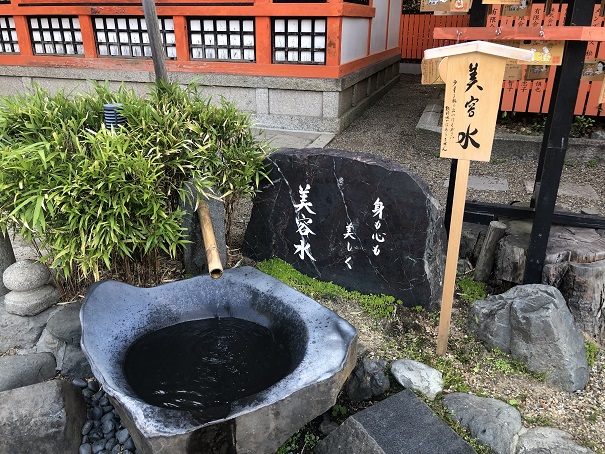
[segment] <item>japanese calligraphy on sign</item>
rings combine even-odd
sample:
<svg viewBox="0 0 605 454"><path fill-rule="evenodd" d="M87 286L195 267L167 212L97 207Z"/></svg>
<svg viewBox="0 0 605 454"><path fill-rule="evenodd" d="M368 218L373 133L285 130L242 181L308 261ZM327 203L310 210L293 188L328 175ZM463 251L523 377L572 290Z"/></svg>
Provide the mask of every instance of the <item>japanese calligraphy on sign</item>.
<svg viewBox="0 0 605 454"><path fill-rule="evenodd" d="M494 131L500 94L500 90L484 89L501 86L504 66L504 60L498 57L477 53L470 53L448 57L443 64L447 64L446 75L447 79L443 121L442 139L440 153L440 157L485 161L489 161L490 157ZM502 67L502 71L494 71L494 65L498 68Z"/></svg>

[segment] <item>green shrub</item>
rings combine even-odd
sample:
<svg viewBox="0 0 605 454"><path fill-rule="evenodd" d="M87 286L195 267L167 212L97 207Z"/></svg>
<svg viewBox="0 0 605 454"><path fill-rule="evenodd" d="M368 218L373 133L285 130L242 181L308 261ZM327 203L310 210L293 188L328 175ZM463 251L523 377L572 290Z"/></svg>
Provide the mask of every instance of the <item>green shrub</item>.
<svg viewBox="0 0 605 454"><path fill-rule="evenodd" d="M93 94L69 96L62 92L52 95L37 86L31 93L3 99L0 108L0 169L0 228L16 227L20 234L48 253L45 259L63 278L98 279L102 268L117 270L123 279L130 282L136 267L149 279L153 274L157 282L157 255L160 250L174 257L185 241L182 235L180 201L191 195L186 193L183 183L192 179L197 190L206 194L211 187L235 197L252 193L265 175L263 163L266 145L253 140L249 118L224 101L219 107L202 98L194 84L183 88L176 84L160 84L153 87L148 99L141 98L132 91L121 88L115 93L110 92L107 85L96 84ZM123 104L121 112L128 120L127 128L107 129L102 126L102 106L110 101Z"/></svg>

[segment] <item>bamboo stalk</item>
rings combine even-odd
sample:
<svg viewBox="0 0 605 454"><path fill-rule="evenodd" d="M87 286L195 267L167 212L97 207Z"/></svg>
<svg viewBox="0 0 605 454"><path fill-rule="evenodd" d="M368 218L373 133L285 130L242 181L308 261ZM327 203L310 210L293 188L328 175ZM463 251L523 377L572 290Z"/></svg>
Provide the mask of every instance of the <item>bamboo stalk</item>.
<svg viewBox="0 0 605 454"><path fill-rule="evenodd" d="M204 200L199 200L197 209L207 260L209 273L212 278L220 278L222 275L223 269L218 249L208 206Z"/></svg>

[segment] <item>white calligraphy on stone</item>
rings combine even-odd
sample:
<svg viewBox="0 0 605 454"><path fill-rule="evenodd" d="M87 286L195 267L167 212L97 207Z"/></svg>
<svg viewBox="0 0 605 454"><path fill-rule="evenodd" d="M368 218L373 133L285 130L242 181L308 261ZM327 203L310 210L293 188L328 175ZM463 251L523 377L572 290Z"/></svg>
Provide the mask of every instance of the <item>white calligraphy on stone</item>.
<svg viewBox="0 0 605 454"><path fill-rule="evenodd" d="M295 250L294 254L298 254L301 260L304 260L306 255L311 261L315 261L315 260L310 251L310 244L308 241L308 236L316 234L309 228L313 221L311 217L306 216L302 211L304 210L309 214L317 214L310 208L314 205L308 201L308 195L311 188L307 183L304 189L301 184L299 187L300 203L293 203L296 215L295 221L297 228L297 232L300 236L300 242L295 245Z"/></svg>
<svg viewBox="0 0 605 454"><path fill-rule="evenodd" d="M357 239L356 238L353 223L349 222L346 226L346 231L343 235L344 239L353 240ZM345 261L345 263L349 269L352 269L352 257L348 256ZM347 251L349 252L353 250L350 241L347 241Z"/></svg>
<svg viewBox="0 0 605 454"><path fill-rule="evenodd" d="M372 239L377 243L384 243L386 234L378 231L382 226L383 213L384 209L384 205L380 199L381 198L377 198L373 205L372 214L374 218L378 219L374 221L374 227L376 231L372 236ZM379 244L375 244L372 249L373 255L377 256L381 253L380 249Z"/></svg>

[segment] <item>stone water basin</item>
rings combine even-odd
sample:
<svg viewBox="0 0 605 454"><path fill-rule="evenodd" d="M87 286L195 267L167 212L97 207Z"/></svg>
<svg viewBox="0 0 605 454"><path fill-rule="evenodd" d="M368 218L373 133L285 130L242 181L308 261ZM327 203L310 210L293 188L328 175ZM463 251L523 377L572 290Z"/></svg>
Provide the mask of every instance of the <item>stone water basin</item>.
<svg viewBox="0 0 605 454"><path fill-rule="evenodd" d="M291 435L308 422L333 406L340 390L356 361L357 334L355 328L330 310L273 278L253 268L243 267L225 271L221 279L201 276L152 288L139 288L115 281L96 283L88 291L81 310L82 336L81 344L96 377L103 386L136 444L139 453L273 453Z"/></svg>

